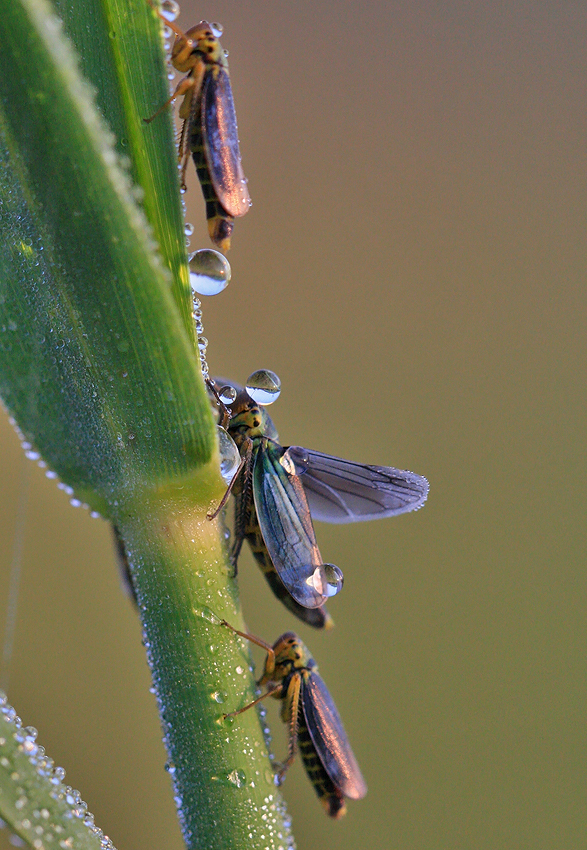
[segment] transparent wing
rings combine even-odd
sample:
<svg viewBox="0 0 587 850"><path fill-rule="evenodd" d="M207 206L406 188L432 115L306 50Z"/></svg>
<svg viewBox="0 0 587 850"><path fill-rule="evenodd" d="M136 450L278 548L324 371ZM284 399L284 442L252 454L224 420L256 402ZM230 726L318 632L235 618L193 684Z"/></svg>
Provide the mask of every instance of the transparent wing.
<svg viewBox="0 0 587 850"><path fill-rule="evenodd" d="M327 773L334 784L345 796L354 799L361 799L367 792L367 787L351 748L335 704L324 682L319 674L313 671L309 675L304 676L302 690L302 704L307 727L314 746Z"/></svg>
<svg viewBox="0 0 587 850"><path fill-rule="evenodd" d="M348 523L392 516L420 508L427 498L429 486L425 478L411 472L388 467L359 464L297 446L290 446L285 453L283 462L289 462L303 485L313 519L331 523Z"/></svg>
<svg viewBox="0 0 587 850"><path fill-rule="evenodd" d="M281 462L285 449L272 441L263 439L256 453L253 475L253 492L256 512L263 538L273 564L282 582L296 602L306 608L317 608L326 602L328 585L321 556L317 545L306 495L298 477L286 469Z"/></svg>
<svg viewBox="0 0 587 850"><path fill-rule="evenodd" d="M237 217L244 215L250 207L250 197L241 162L236 117L229 76L224 68L217 67L214 71L206 74L202 89L202 115L204 148L210 176L215 193L223 208L230 216Z"/></svg>

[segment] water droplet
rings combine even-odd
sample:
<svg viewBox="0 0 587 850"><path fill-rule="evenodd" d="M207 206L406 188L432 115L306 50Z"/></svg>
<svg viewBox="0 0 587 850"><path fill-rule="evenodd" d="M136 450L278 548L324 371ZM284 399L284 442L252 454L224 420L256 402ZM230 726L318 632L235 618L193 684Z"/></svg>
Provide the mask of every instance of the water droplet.
<svg viewBox="0 0 587 850"><path fill-rule="evenodd" d="M213 34L216 38L220 38L222 36L224 29L222 24L217 22L213 22L209 24Z"/></svg>
<svg viewBox="0 0 587 850"><path fill-rule="evenodd" d="M229 484L234 476L240 464L241 458L237 446L232 438L225 429L218 425L217 432L219 444L220 462L220 472L225 482Z"/></svg>
<svg viewBox="0 0 587 850"><path fill-rule="evenodd" d="M232 404L235 400L237 396L237 391L235 387L228 385L224 385L218 392L219 398L222 403L226 405Z"/></svg>
<svg viewBox="0 0 587 850"><path fill-rule="evenodd" d="M189 256L190 283L193 291L201 295L211 296L219 293L225 289L231 278L231 269L228 260L220 253L211 249L200 249Z"/></svg>
<svg viewBox="0 0 587 850"><path fill-rule="evenodd" d="M221 620L211 609L204 605L196 607L192 608L193 613L212 623L216 624L220 624Z"/></svg>
<svg viewBox="0 0 587 850"><path fill-rule="evenodd" d="M225 692L219 691L215 691L211 694L211 698L218 704L223 704L229 696Z"/></svg>
<svg viewBox="0 0 587 850"><path fill-rule="evenodd" d="M334 564L327 563L323 565L327 583L326 595L330 597L338 594L342 590L344 582L344 576L342 570Z"/></svg>
<svg viewBox="0 0 587 850"><path fill-rule="evenodd" d="M194 228L193 224L192 223L186 222L184 226L184 234L189 238L192 234L193 236Z"/></svg>
<svg viewBox="0 0 587 850"><path fill-rule="evenodd" d="M256 371L249 376L246 383L246 391L253 400L259 404L267 405L276 401L280 394L281 383L279 378L273 371L261 369Z"/></svg>
<svg viewBox="0 0 587 850"><path fill-rule="evenodd" d="M243 788L246 784L246 776L244 771L236 769L229 773L227 777L230 783L239 788Z"/></svg>
<svg viewBox="0 0 587 850"><path fill-rule="evenodd" d="M58 781L58 782L62 782L65 777L66 773L64 768L58 766L54 768L53 775L54 779Z"/></svg>
<svg viewBox="0 0 587 850"><path fill-rule="evenodd" d="M306 583L322 595L330 597L338 594L342 589L344 581L344 577L342 571L336 566L332 564L324 564L316 567L314 573L306 579Z"/></svg>
<svg viewBox="0 0 587 850"><path fill-rule="evenodd" d="M160 10L162 15L166 20L170 21L174 21L179 14L180 10L179 4L173 0L164 0L161 4Z"/></svg>

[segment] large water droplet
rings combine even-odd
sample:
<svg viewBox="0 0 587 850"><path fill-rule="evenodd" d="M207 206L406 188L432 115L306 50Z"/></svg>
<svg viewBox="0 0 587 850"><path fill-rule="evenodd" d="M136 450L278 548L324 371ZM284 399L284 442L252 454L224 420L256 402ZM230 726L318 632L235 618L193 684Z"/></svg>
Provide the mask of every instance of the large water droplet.
<svg viewBox="0 0 587 850"><path fill-rule="evenodd" d="M211 296L217 294L226 288L231 278L231 269L228 260L220 253L211 249L200 249L189 256L190 283L193 291L201 295Z"/></svg>
<svg viewBox="0 0 587 850"><path fill-rule="evenodd" d="M315 589L319 594L329 597L336 595L341 591L344 583L344 577L342 571L336 566L328 563L317 566L313 574L306 579L306 583Z"/></svg>
<svg viewBox="0 0 587 850"><path fill-rule="evenodd" d="M273 371L261 369L256 371L249 376L246 383L246 391L253 400L259 404L267 405L276 401L280 394L281 388L281 383L279 378Z"/></svg>
<svg viewBox="0 0 587 850"><path fill-rule="evenodd" d="M217 22L213 22L209 24L213 34L216 38L220 38L222 36L224 29L222 24Z"/></svg>
<svg viewBox="0 0 587 850"><path fill-rule="evenodd" d="M232 438L225 429L218 425L217 430L219 444L220 462L220 471L224 481L228 484L231 482L240 464L241 458L237 446Z"/></svg>
<svg viewBox="0 0 587 850"><path fill-rule="evenodd" d="M218 390L218 395L220 400L223 404L228 405L232 404L235 400L237 396L237 391L234 387L229 385L225 385Z"/></svg>
<svg viewBox="0 0 587 850"><path fill-rule="evenodd" d="M327 563L323 565L327 583L326 590L326 595L330 597L338 594L342 590L344 582L344 576L342 570L334 564Z"/></svg>
<svg viewBox="0 0 587 850"><path fill-rule="evenodd" d="M161 14L166 20L170 21L174 21L179 14L180 10L179 4L173 0L163 0L160 8Z"/></svg>

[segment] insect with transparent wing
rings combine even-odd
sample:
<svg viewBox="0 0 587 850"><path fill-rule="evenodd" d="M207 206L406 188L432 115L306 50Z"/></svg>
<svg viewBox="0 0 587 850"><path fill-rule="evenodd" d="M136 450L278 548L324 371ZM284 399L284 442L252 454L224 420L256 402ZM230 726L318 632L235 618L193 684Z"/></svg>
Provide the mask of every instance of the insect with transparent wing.
<svg viewBox="0 0 587 850"><path fill-rule="evenodd" d="M316 540L311 518L332 523L346 523L393 516L420 508L428 496L428 481L420 475L394 468L359 464L297 446L281 447L272 421L262 405L252 399L246 390L230 382L237 395L229 405L223 405L225 425L241 453L241 464L223 500L212 516L217 515L232 491L235 498L234 536L231 557L235 568L245 537L274 593L293 613L309 625L322 628L333 624L323 604L341 588L343 579L340 569L323 562ZM227 382L216 379L214 386L217 399Z"/></svg>
<svg viewBox="0 0 587 850"><path fill-rule="evenodd" d="M178 85L173 95L150 117L143 120L148 124L177 97L184 96L178 115L183 119L178 155L181 166L181 184L185 190L185 174L190 153L193 157L205 200L209 234L212 242L223 251L229 250L235 217L241 217L248 211L251 201L241 162L236 117L226 55L218 39L220 33L217 25L203 21L184 32L155 9L160 18L177 34L171 56L171 63L176 70L188 73Z"/></svg>
<svg viewBox="0 0 587 850"><path fill-rule="evenodd" d="M318 667L307 648L295 633L286 632L271 646L253 635L236 630L224 620L222 625L264 649L267 653L263 675L257 683L259 687L267 686L266 692L243 708L225 715L229 717L237 716L270 695L282 702L281 718L289 727L288 757L277 772L277 779L280 784L299 750L308 776L325 810L331 817L339 818L346 813L344 798L361 799L367 792L367 788L350 745L334 702L318 672Z"/></svg>

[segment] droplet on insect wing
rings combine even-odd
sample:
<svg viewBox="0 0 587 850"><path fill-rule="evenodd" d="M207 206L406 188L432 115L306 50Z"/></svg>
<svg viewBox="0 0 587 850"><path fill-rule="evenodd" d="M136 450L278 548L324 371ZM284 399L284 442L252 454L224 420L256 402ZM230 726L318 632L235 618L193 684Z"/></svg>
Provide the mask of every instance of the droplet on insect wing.
<svg viewBox="0 0 587 850"><path fill-rule="evenodd" d="M193 291L201 295L215 295L224 290L230 281L231 277L231 269L228 260L220 253L211 249L200 249L189 256L190 283Z"/></svg>
<svg viewBox="0 0 587 850"><path fill-rule="evenodd" d="M232 480L240 463L240 455L237 446L232 438L225 429L218 425L217 430L219 444L220 462L220 472L225 482L229 484Z"/></svg>
<svg viewBox="0 0 587 850"><path fill-rule="evenodd" d="M336 566L332 564L324 564L317 567L312 575L306 580L307 584L315 589L319 594L329 597L337 595L342 589L344 581L344 577L342 571Z"/></svg>
<svg viewBox="0 0 587 850"><path fill-rule="evenodd" d="M218 393L220 401L227 406L231 404L236 400L237 392L234 386L226 385L221 387Z"/></svg>
<svg viewBox="0 0 587 850"><path fill-rule="evenodd" d="M246 390L248 394L253 400L259 404L266 405L273 403L279 397L281 390L281 383L279 377L273 372L269 370L258 370L249 376L246 383Z"/></svg>
<svg viewBox="0 0 587 850"><path fill-rule="evenodd" d="M222 36L224 29L222 24L217 22L213 22L209 24L213 34L216 38L220 38Z"/></svg>

